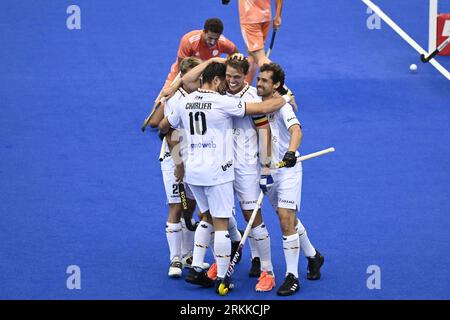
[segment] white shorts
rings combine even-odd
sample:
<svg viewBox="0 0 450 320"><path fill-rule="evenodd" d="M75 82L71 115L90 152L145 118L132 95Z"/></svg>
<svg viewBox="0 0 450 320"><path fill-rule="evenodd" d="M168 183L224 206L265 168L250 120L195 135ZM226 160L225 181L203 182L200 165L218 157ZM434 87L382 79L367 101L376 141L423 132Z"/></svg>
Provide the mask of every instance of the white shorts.
<svg viewBox="0 0 450 320"><path fill-rule="evenodd" d="M233 181L213 186L201 186L189 185L190 188L197 202L200 211L203 213L209 210L212 217L217 218L231 218L233 214L234 201L233 188Z"/></svg>
<svg viewBox="0 0 450 320"><path fill-rule="evenodd" d="M284 208L299 211L301 202L302 174L301 165L297 164L294 168L284 168L271 171L274 182L274 185L269 190L267 194L272 207L276 210L278 208Z"/></svg>
<svg viewBox="0 0 450 320"><path fill-rule="evenodd" d="M166 168L162 169L162 173L165 190L168 204L174 204L181 203L178 184L174 175L174 167L170 170L166 170L167 166ZM186 197L190 199L195 199L193 194L192 193L192 192L186 183L185 182L185 187Z"/></svg>
<svg viewBox="0 0 450 320"><path fill-rule="evenodd" d="M254 174L250 174L242 175L235 174L235 180L233 184L234 188L242 210L253 210L255 207L261 191L259 184L260 176L258 172Z"/></svg>

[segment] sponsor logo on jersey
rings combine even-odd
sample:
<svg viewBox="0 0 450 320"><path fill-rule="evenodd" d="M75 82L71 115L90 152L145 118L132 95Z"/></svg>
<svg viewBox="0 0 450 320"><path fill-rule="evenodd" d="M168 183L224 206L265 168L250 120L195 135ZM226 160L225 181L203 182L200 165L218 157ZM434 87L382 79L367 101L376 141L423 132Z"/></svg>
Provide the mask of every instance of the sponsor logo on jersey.
<svg viewBox="0 0 450 320"><path fill-rule="evenodd" d="M225 172L226 171L231 167L232 167L233 163L233 161L231 160L229 161L225 164L221 166L223 171Z"/></svg>
<svg viewBox="0 0 450 320"><path fill-rule="evenodd" d="M277 202L282 203L295 204L295 201L282 199L278 199L280 200Z"/></svg>
<svg viewBox="0 0 450 320"><path fill-rule="evenodd" d="M289 122L296 119L296 117L292 117L288 119L287 118L287 122Z"/></svg>
<svg viewBox="0 0 450 320"><path fill-rule="evenodd" d="M242 204L254 204L258 202L255 200L253 201L242 201Z"/></svg>
<svg viewBox="0 0 450 320"><path fill-rule="evenodd" d="M190 145L191 149L206 148L216 148L217 146L212 140L211 142L205 143L193 143Z"/></svg>

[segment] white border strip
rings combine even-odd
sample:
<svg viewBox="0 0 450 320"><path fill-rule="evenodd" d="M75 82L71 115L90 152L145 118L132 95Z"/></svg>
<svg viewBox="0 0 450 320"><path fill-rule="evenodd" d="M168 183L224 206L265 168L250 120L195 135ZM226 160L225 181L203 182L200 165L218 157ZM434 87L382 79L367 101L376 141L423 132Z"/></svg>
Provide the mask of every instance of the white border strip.
<svg viewBox="0 0 450 320"><path fill-rule="evenodd" d="M391 19L377 6L369 0L360 0L363 2L369 7L386 23L398 34L409 44L420 54L428 55L428 53L414 40L404 31ZM431 64L445 77L450 81L450 72L446 69L434 59L433 59L428 62Z"/></svg>

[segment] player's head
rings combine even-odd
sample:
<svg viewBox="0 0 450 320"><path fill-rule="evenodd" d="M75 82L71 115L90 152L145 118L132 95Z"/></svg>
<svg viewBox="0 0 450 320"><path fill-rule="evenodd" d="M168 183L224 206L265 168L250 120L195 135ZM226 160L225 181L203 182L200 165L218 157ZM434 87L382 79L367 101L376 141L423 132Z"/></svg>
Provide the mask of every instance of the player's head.
<svg viewBox="0 0 450 320"><path fill-rule="evenodd" d="M226 81L226 65L222 63L214 62L208 65L205 69L202 74L203 86L211 90L216 91L222 94L224 94L228 88Z"/></svg>
<svg viewBox="0 0 450 320"><path fill-rule="evenodd" d="M276 91L282 93L284 89L283 89L285 78L285 74L281 66L275 63L271 63L269 64L265 64L261 66L259 74L257 80L257 95L264 97L270 96Z"/></svg>
<svg viewBox="0 0 450 320"><path fill-rule="evenodd" d="M217 18L210 18L205 21L203 32L203 39L208 47L213 47L217 42L223 32L224 28L223 24L221 20Z"/></svg>
<svg viewBox="0 0 450 320"><path fill-rule="evenodd" d="M245 84L245 78L248 72L249 68L249 64L247 59L242 60L234 59L228 59L226 63L227 68L226 69L226 79L228 87L230 92L234 94L242 90Z"/></svg>
<svg viewBox="0 0 450 320"><path fill-rule="evenodd" d="M183 76L193 68L200 64L202 62L201 59L194 57L189 57L182 59L182 60L179 65L181 76Z"/></svg>
<svg viewBox="0 0 450 320"><path fill-rule="evenodd" d="M182 60L179 65L180 72L181 76L183 76L187 73L193 68L200 64L202 61L201 59L194 57L187 57ZM182 84L183 89L189 92L195 91L199 86L200 88L200 79L197 80L197 81L189 83L190 84Z"/></svg>

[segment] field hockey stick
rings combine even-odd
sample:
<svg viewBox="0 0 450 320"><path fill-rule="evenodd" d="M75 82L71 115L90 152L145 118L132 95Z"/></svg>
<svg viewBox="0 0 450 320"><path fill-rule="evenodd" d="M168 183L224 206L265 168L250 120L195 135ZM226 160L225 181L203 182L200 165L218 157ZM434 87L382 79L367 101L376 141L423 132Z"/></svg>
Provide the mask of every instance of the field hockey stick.
<svg viewBox="0 0 450 320"><path fill-rule="evenodd" d="M230 280L231 276L234 272L234 269L240 255L239 252L243 247L253 224L254 220L263 200L264 194L262 190L259 196L255 207L252 213L244 233L234 256L231 261L227 272L218 289L219 294L223 296L229 292ZM297 161L303 161L323 155L335 151L335 148L329 148L324 150L313 153L300 157L299 157Z"/></svg>
<svg viewBox="0 0 450 320"><path fill-rule="evenodd" d="M305 161L306 160L323 155L329 153L336 151L334 147L331 147L320 151L305 155L306 156L301 156L297 157L297 162ZM274 169L279 169L285 167L286 167L286 163L283 161L278 162L280 163L274 164L276 165L270 168Z"/></svg>
<svg viewBox="0 0 450 320"><path fill-rule="evenodd" d="M184 183L181 181L178 185L179 192L181 201L183 218L184 218L186 227L189 231L191 231L195 232L199 222L197 222L193 225L191 220L192 216L188 211L188 205L187 200Z"/></svg>
<svg viewBox="0 0 450 320"><path fill-rule="evenodd" d="M162 143L159 156L159 160L161 163L164 159L166 155L166 148L167 142L166 144L166 139L164 136Z"/></svg>
<svg viewBox="0 0 450 320"><path fill-rule="evenodd" d="M269 58L274 44L275 38L277 31L277 29L273 29L273 30L270 43L269 48L267 51L266 56L268 58Z"/></svg>
<svg viewBox="0 0 450 320"><path fill-rule="evenodd" d="M240 256L239 252L243 247L252 227L254 221L259 208L260 208L262 201L263 201L264 193L261 191L254 209L252 213L246 228L235 254L231 261L226 274L224 278L220 284L218 290L219 294L223 296L229 292L230 280L231 276L234 272L234 269Z"/></svg>
<svg viewBox="0 0 450 320"><path fill-rule="evenodd" d="M144 132L150 121L155 112L158 110L161 105L161 104L165 102L165 97L162 97L159 102L155 105L154 106L151 112L148 116L144 121L141 127L141 131Z"/></svg>
<svg viewBox="0 0 450 320"><path fill-rule="evenodd" d="M442 44L427 57L426 58L424 54L421 54L421 60L423 63L427 63L432 59L447 46L450 42L450 37L448 37Z"/></svg>

